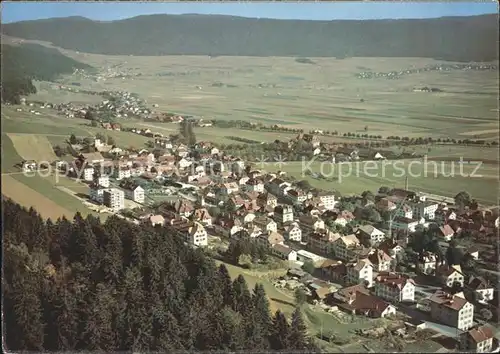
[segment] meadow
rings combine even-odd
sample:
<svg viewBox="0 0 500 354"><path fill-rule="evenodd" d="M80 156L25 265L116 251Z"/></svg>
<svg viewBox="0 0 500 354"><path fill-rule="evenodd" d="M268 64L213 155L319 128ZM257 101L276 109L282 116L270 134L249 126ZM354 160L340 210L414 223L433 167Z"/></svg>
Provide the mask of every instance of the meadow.
<svg viewBox="0 0 500 354"><path fill-rule="evenodd" d="M416 58L311 58L312 64L299 63L293 58L270 57L266 58L189 56L143 57L97 55L61 50L66 55L100 69L99 77L76 74L62 77L58 83L89 91L120 90L136 93L150 105L157 105L156 111L191 115L205 119L232 120L246 120L267 125L276 124L298 129L336 130L340 133L355 132L386 136L393 135L419 137L498 140L498 73L490 71L429 71L402 76L397 80L355 78L356 74L363 71L386 72L439 64L436 60ZM2 107L3 152L2 173L15 171L14 164L29 156L53 158L47 143L62 145L71 133L81 137L91 137L98 133L112 136L118 145L127 148L143 147L149 139L133 133L109 131L90 126L85 120L63 118L51 109L44 109L39 117L24 111L19 113L12 107ZM463 176L448 177L441 172L436 175L411 177L409 181L410 187L421 191L452 196L462 190L467 190L479 201L495 205L498 188L498 171L496 165L482 165L483 179ZM376 190L382 185L404 187L404 177L396 177L388 166L385 176L360 173L330 181L308 178L312 184L325 189L337 189L343 194L359 193L367 189ZM197 139L227 144L236 143L232 136L259 141L288 140L296 134L207 127L196 129ZM403 149L439 158L485 159L499 161L497 148L433 145L408 147ZM100 97L55 89L50 83L37 82L38 93L32 99L55 103L64 102L96 104ZM54 187L54 181L21 181L71 211L79 210L77 199ZM178 125L134 121L122 121L124 126L149 128L164 134L178 132ZM301 163L291 162L282 168L298 178L301 174ZM444 91L435 93L413 92L414 87L436 87ZM322 141L353 142L357 139L322 137ZM108 77L111 72L128 77ZM266 170L277 169L269 165ZM22 179L17 174L12 179Z"/></svg>
<svg viewBox="0 0 500 354"><path fill-rule="evenodd" d="M64 50L64 54L102 69L103 75L98 82L89 78L70 76L62 80L67 84L77 81L82 88L96 90L124 90L137 93L151 104L159 104L158 111L193 115L207 119L238 119L269 124L274 123L295 128L335 130L342 132L362 132L366 126L369 134L418 136L447 137L459 139L469 138L498 139L498 73L491 71L451 71L447 72L431 71L401 76L398 80L379 79L358 79L354 75L362 71L385 72L439 64L437 60L414 58L310 58L315 64L297 63L294 58L270 57L266 58L190 56L140 57L95 55ZM412 92L413 88L424 86L440 88L443 92L432 93ZM131 76L129 78L103 78L108 69Z"/></svg>
<svg viewBox="0 0 500 354"><path fill-rule="evenodd" d="M364 191L369 190L375 193L382 186L393 188L405 188L405 177L408 176L408 189L450 197L454 197L459 191L467 191L478 201L487 205L496 205L498 200L498 167L494 165L483 164L476 170L476 165L463 165L452 162L439 162L429 161L425 163L420 159L418 160L398 160L396 165L382 162L365 162L336 164L306 161L302 162L285 162L281 164L267 163L254 165L255 167L270 172L283 171L296 178L309 181L312 186L328 190L337 190L343 195L360 194ZM326 179L319 179L305 172L309 170L314 174L326 176Z"/></svg>

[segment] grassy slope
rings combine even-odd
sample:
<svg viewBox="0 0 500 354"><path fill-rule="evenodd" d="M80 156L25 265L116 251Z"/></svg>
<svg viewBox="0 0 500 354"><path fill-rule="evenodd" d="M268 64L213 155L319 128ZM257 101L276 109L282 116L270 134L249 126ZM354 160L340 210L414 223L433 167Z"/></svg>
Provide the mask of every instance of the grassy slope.
<svg viewBox="0 0 500 354"><path fill-rule="evenodd" d="M20 169L14 166L18 164L23 160L16 151L12 142L8 135L4 133L2 133L1 155L2 159L1 164L1 169L2 173L16 172Z"/></svg>

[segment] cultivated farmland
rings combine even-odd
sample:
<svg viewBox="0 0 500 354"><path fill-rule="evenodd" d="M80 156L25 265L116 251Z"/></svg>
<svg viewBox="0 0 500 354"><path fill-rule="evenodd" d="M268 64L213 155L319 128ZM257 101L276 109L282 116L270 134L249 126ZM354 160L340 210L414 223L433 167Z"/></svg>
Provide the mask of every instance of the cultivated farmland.
<svg viewBox="0 0 500 354"><path fill-rule="evenodd" d="M22 158L26 160L30 160L52 162L56 160L57 158L54 152L51 144L47 137L42 135L9 134L9 138L10 138L17 152Z"/></svg>

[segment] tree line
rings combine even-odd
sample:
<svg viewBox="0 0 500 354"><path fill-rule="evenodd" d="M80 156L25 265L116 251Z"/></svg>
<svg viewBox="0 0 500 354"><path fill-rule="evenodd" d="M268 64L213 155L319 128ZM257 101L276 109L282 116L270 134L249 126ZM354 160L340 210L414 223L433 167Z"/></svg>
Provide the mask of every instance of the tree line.
<svg viewBox="0 0 500 354"><path fill-rule="evenodd" d="M5 343L10 351L30 350L35 351L151 351L170 352L178 350L196 351L207 350L235 351L240 350L254 350L319 351L307 334L301 312L297 308L290 323L281 311L271 314L267 296L262 285L258 283L251 291L242 275L233 280L224 264L219 266L201 250L189 247L170 230L164 227L140 226L131 224L114 216L109 217L104 223L90 215L85 218L77 212L72 221L62 217L55 221L45 220L33 209L27 209L3 197L4 249L4 271L3 284Z"/></svg>

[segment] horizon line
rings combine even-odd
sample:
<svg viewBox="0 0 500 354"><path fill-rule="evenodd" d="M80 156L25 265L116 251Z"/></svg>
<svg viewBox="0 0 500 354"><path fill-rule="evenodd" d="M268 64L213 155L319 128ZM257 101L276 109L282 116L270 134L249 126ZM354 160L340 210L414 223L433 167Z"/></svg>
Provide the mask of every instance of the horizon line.
<svg viewBox="0 0 500 354"><path fill-rule="evenodd" d="M113 20L103 20L88 18L90 17L76 15L72 16L55 16L43 18L30 19L14 21L1 21L2 24L12 24L26 22L43 21L61 19L79 18L94 22L109 23L129 20L141 17L164 16L192 16L215 17L229 17L245 19L284 21L297 21L320 22L324 22L347 21L351 22L358 21L402 21L406 20L410 21L421 20L433 20L447 18L465 18L498 15L497 13L492 12L490 13L463 15L449 15L441 16L419 17L412 18L406 17L402 17L396 18L392 17L382 18L360 19L333 19L329 20L323 19L307 19L285 18L261 17L250 17L238 15L222 14L184 13L180 14L166 13L140 14L135 16L112 19Z"/></svg>

